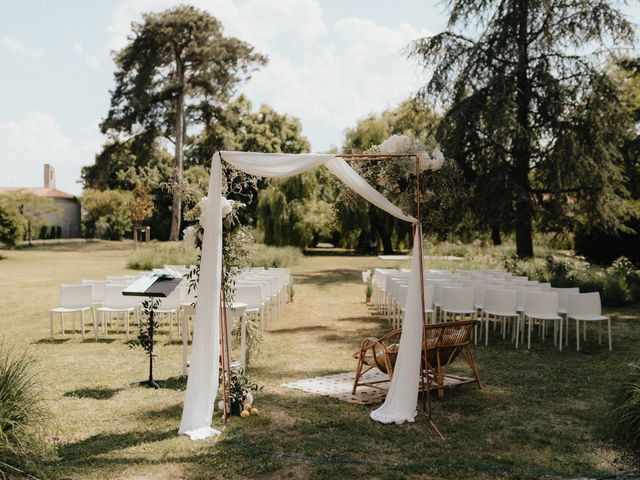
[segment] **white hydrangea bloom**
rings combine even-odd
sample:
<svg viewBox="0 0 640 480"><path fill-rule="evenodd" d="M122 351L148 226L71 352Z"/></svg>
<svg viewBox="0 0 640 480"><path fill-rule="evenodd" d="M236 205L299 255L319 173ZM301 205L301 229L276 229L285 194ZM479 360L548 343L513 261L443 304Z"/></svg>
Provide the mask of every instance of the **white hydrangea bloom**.
<svg viewBox="0 0 640 480"><path fill-rule="evenodd" d="M392 135L380 145L380 152L383 154L399 154L406 153L410 150L412 143L411 139L405 135Z"/></svg>
<svg viewBox="0 0 640 480"><path fill-rule="evenodd" d="M221 201L221 214L223 218L230 214L232 212L234 203L233 201L228 199L222 196Z"/></svg>
<svg viewBox="0 0 640 480"><path fill-rule="evenodd" d="M194 226L189 226L183 230L183 242L184 242L188 245L194 246L196 245L197 235L196 227Z"/></svg>
<svg viewBox="0 0 640 480"><path fill-rule="evenodd" d="M433 157L433 159L431 164L431 168L434 172L435 171L439 170L443 165L445 159L443 154L440 150L439 148L435 148L433 152L432 151Z"/></svg>
<svg viewBox="0 0 640 480"><path fill-rule="evenodd" d="M366 271L361 272L362 278L362 282L367 284L371 276L371 272L368 270Z"/></svg>
<svg viewBox="0 0 640 480"><path fill-rule="evenodd" d="M432 165L432 160L427 151L421 151L416 154L418 158L419 163L419 167L421 171L425 171L431 169Z"/></svg>

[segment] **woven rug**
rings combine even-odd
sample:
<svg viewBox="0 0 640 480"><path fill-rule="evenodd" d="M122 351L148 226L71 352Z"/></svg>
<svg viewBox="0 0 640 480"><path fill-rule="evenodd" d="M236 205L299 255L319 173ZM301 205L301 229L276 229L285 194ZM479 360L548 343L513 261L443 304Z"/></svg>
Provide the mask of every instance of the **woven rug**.
<svg viewBox="0 0 640 480"><path fill-rule="evenodd" d="M298 389L305 392L334 398L349 403L363 405L379 403L385 399L389 386L388 382L379 384L378 388L360 386L356 389L356 394L352 394L352 390L355 373L350 372L311 378L280 385L285 388ZM446 389L474 381L474 378L461 375L447 374L444 380L444 385ZM363 382L369 382L388 379L387 375L374 368L361 377ZM431 388L437 388L432 383Z"/></svg>
<svg viewBox="0 0 640 480"><path fill-rule="evenodd" d="M355 395L351 394L355 375L354 371L320 377L310 378L288 383L281 385L282 387L287 388L303 390L304 392L326 396L350 403L363 405L379 403L383 401L386 396L389 382L380 384L380 388L375 388L363 386L358 387ZM389 377L378 370L371 370L361 377L363 380L368 382L387 379Z"/></svg>

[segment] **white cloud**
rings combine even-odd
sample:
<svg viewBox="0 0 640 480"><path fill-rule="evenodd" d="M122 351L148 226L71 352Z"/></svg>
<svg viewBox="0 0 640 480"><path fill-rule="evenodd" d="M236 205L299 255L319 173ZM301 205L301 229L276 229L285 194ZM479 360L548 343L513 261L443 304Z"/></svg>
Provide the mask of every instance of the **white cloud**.
<svg viewBox="0 0 640 480"><path fill-rule="evenodd" d="M92 163L95 153L99 147L100 141L97 128L86 129L83 142L75 142L63 131L52 116L41 112L29 112L21 120L0 123L0 156L4 169L0 186L5 187L38 187L43 185L43 165L48 162L55 168L57 188L73 194L79 194L81 189L77 182L80 177L80 170L83 165Z"/></svg>
<svg viewBox="0 0 640 480"><path fill-rule="evenodd" d="M41 58L44 54L44 50L39 48L32 48L28 46L21 41L13 37L4 36L0 40L1 43L8 49L13 52L27 57L34 58Z"/></svg>
<svg viewBox="0 0 640 480"><path fill-rule="evenodd" d="M325 33L327 29L323 21L320 6L316 0L245 0L240 2L231 0L192 0L190 4L210 13L222 22L226 34L237 36L263 50L269 47L267 42L283 35L290 35L292 39L308 39ZM184 0L127 0L118 6L107 29L111 37L109 44L109 50L118 50L125 45L131 30L131 23L141 21L143 12L158 11L184 4Z"/></svg>

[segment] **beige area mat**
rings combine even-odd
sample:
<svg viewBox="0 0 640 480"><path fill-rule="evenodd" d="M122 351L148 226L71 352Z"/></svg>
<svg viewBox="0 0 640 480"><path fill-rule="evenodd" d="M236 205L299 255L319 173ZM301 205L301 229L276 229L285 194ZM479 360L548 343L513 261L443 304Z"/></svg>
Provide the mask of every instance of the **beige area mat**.
<svg viewBox="0 0 640 480"><path fill-rule="evenodd" d="M280 386L285 388L298 389L308 393L331 397L348 403L364 405L379 403L384 400L390 383L380 383L378 388L363 386L358 386L355 396L352 392L353 382L355 376L354 372L343 373L311 378L287 383ZM449 388L472 381L472 378L459 375L447 375L445 378L445 388ZM364 374L361 381L368 382L383 380L388 379L387 375L375 369ZM435 388L432 382L431 389Z"/></svg>

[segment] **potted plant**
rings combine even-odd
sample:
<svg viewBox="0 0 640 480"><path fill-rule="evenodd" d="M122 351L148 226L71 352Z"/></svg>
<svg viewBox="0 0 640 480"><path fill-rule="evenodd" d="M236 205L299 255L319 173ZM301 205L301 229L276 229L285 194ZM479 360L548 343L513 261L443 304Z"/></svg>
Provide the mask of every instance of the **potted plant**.
<svg viewBox="0 0 640 480"><path fill-rule="evenodd" d="M362 282L366 284L365 295L366 293L366 298L365 303L370 303L371 301L372 294L373 290L372 283L372 275L370 270L367 270L362 272Z"/></svg>
<svg viewBox="0 0 640 480"><path fill-rule="evenodd" d="M253 392L259 391L262 387L255 383L250 382L246 375L238 370L231 370L231 387L230 392L231 414L239 416L243 409L243 406L246 400L249 400L249 403L253 403Z"/></svg>

